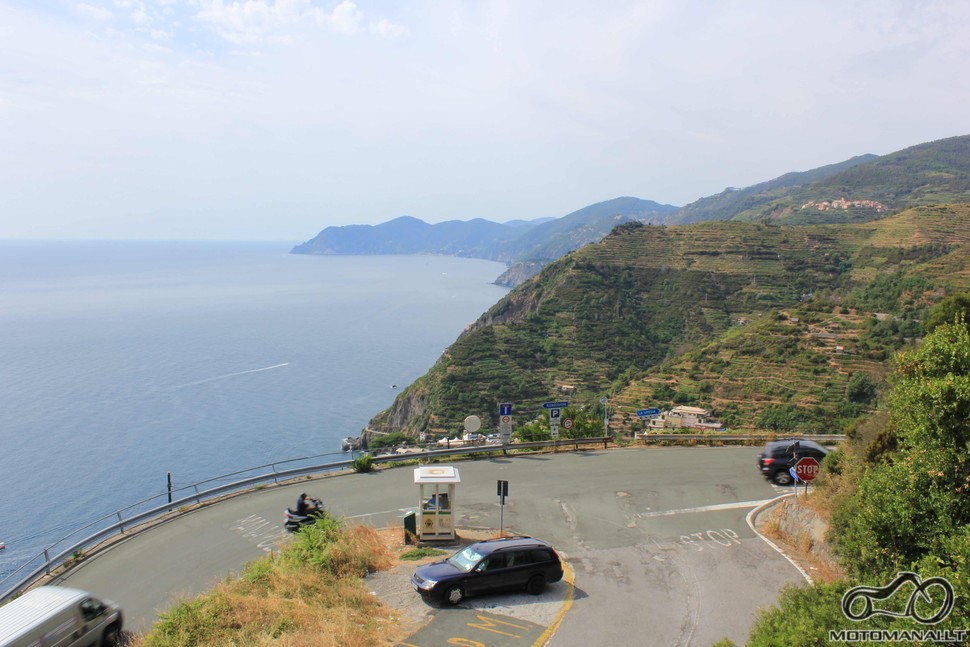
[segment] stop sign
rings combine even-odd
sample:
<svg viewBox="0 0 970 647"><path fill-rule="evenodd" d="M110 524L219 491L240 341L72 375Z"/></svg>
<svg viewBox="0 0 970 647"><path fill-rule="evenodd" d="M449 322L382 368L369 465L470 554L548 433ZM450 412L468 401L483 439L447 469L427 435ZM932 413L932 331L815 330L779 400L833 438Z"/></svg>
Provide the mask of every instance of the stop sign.
<svg viewBox="0 0 970 647"><path fill-rule="evenodd" d="M817 476L820 470L820 464L814 457L802 457L796 464L794 468L796 476L801 480L806 481L811 481Z"/></svg>

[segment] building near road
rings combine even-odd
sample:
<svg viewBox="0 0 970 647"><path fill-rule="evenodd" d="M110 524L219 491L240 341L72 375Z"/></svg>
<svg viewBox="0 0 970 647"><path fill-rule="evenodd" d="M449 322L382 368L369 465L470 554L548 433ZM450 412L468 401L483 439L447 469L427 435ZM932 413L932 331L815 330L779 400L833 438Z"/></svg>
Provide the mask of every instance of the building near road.
<svg viewBox="0 0 970 647"><path fill-rule="evenodd" d="M650 419L647 429L648 432L662 433L671 429L690 429L702 431L724 431L722 422L710 419L711 412L703 408L687 406L678 406L670 410L664 411L658 416Z"/></svg>

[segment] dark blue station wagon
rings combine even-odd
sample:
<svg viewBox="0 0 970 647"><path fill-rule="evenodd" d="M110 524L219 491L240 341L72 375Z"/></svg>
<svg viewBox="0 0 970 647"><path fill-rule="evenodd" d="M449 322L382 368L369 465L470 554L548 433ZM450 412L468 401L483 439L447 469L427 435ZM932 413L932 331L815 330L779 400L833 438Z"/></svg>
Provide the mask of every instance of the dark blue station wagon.
<svg viewBox="0 0 970 647"><path fill-rule="evenodd" d="M551 546L540 540L528 537L491 539L473 544L457 552L447 559L418 567L412 577L412 583L417 591L424 596L452 605L460 603L465 597L501 591L522 590L535 595L542 593L547 583L557 582L563 578L563 568L559 556Z"/></svg>

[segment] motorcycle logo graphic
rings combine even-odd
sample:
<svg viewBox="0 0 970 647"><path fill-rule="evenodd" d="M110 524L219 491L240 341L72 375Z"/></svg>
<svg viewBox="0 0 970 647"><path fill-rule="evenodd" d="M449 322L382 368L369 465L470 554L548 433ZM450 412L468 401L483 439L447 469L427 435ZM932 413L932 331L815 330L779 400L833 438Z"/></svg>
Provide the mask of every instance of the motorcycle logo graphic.
<svg viewBox="0 0 970 647"><path fill-rule="evenodd" d="M953 587L949 581L942 577L933 577L923 580L918 574L911 572L900 572L889 584L883 587L856 586L848 590L842 597L842 610L845 617L854 621L861 621L876 615L882 615L892 617L909 617L922 624L935 624L945 619L953 609L955 598ZM873 600L880 601L890 599L897 590L908 583L912 583L915 587L906 604L905 611L901 612L878 609L874 607ZM919 598L929 605L934 604L933 594L943 593L942 603L938 610L928 617L924 617L916 606ZM860 612L854 612L852 607L857 607L860 599L864 603Z"/></svg>

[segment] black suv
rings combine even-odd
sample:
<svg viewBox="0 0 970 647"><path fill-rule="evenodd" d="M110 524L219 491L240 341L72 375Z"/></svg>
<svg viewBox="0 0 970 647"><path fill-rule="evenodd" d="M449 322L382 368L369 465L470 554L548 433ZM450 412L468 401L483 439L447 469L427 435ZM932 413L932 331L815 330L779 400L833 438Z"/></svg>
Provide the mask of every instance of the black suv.
<svg viewBox="0 0 970 647"><path fill-rule="evenodd" d="M457 552L447 559L418 567L412 577L412 583L417 591L424 596L440 600L449 605L458 604L468 596L507 590L523 589L531 594L538 595L543 591L547 583L558 582L563 576L563 568L559 556L551 546L540 540L528 537L518 537L489 540L475 543Z"/></svg>
<svg viewBox="0 0 970 647"><path fill-rule="evenodd" d="M793 467L799 458L812 457L821 462L829 450L812 440L800 439L790 439L768 442L765 449L758 457L758 466L764 476L775 483L781 485L789 485L793 480L788 468Z"/></svg>

